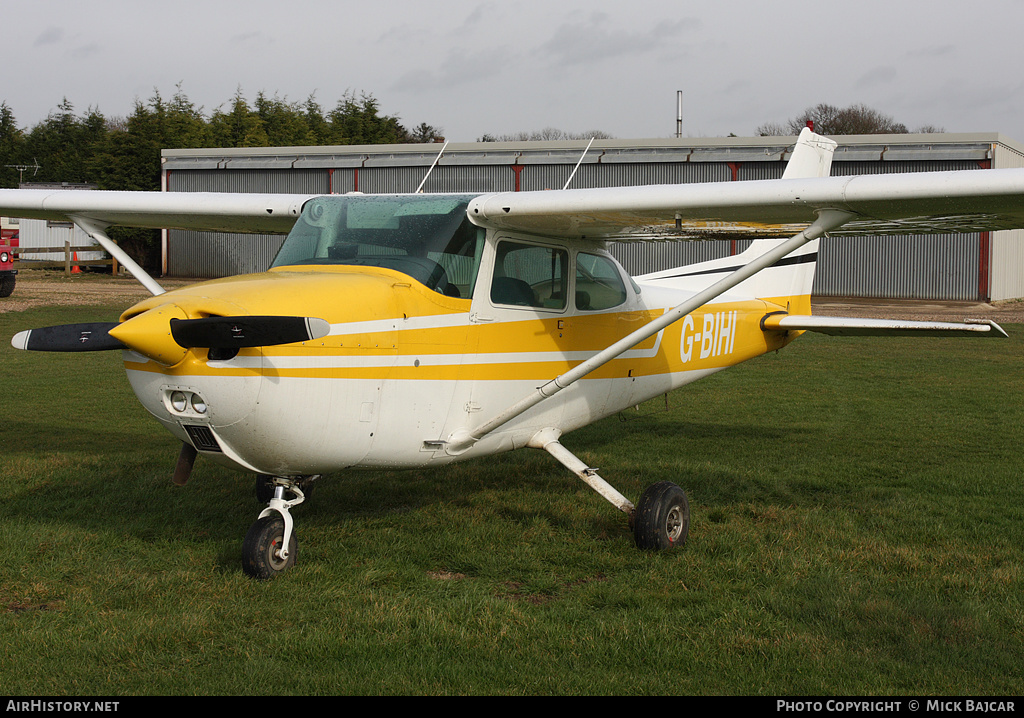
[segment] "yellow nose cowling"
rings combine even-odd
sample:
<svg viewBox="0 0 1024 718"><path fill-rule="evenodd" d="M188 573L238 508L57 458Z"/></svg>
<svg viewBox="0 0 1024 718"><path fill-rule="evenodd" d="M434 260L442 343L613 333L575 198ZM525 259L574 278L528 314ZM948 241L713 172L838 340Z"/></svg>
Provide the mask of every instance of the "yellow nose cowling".
<svg viewBox="0 0 1024 718"><path fill-rule="evenodd" d="M137 315L123 322L113 329L109 330L109 334L132 350L164 366L172 366L184 359L188 350L176 343L171 333L170 320L175 319L183 320L188 318L184 310L173 304L165 304Z"/></svg>

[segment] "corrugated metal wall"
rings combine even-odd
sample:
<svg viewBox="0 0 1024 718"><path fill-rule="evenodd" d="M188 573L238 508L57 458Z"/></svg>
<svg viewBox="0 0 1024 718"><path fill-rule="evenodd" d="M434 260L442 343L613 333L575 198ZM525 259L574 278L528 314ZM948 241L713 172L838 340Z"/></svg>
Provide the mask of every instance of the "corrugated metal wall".
<svg viewBox="0 0 1024 718"><path fill-rule="evenodd" d="M814 287L815 295L975 300L986 294L1024 296L1024 274L1016 269L1024 263L1024 250L1018 242L996 242L992 256L1005 256L1011 271L989 274L981 269L989 255L988 235L953 235L924 238L887 237L834 238L822 243ZM413 192L418 188L434 157L428 152L398 153L346 157L231 157L229 161L201 158L191 168L175 169L168 175L170 191L210 191L318 193L359 191L366 193ZM785 166L785 147L745 148L729 147L669 152L640 148L609 153L590 153L569 186L577 188L780 178ZM562 148L553 150L484 152L444 155L447 163L436 166L422 189L426 192L487 192L562 188L583 150ZM283 240L277 236L252 236L173 231L168 233L168 273L175 276L210 277L265 270ZM920 147L884 149L842 148L833 164L833 175L976 169L989 147L979 145L964 149ZM609 249L632 275L641 274L742 252L750 243L742 241L613 243Z"/></svg>
<svg viewBox="0 0 1024 718"><path fill-rule="evenodd" d="M168 236L167 273L172 276L210 278L264 271L268 268L285 237L278 235L253 235L170 230ZM315 169L215 169L177 169L168 176L169 191L278 193L308 193L325 194L330 191L330 173Z"/></svg>
<svg viewBox="0 0 1024 718"><path fill-rule="evenodd" d="M980 235L975 234L919 237L835 237L821 243L813 290L816 296L841 297L853 296L892 299L977 300L981 289L979 285ZM834 162L832 176L979 169L978 161L935 160L931 161L905 160L901 161L868 161Z"/></svg>
<svg viewBox="0 0 1024 718"><path fill-rule="evenodd" d="M211 278L266 271L284 240L284 235L233 234L174 230L169 230L168 235L168 249L167 272L170 276L201 278Z"/></svg>

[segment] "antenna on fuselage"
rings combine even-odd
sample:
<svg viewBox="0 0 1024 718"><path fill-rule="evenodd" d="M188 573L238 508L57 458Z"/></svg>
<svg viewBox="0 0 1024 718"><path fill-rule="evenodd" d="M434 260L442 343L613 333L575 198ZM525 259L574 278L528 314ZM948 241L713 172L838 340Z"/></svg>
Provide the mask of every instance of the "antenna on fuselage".
<svg viewBox="0 0 1024 718"><path fill-rule="evenodd" d="M572 180L595 139L596 138L592 137L565 184L562 190L567 189Z"/></svg>
<svg viewBox="0 0 1024 718"><path fill-rule="evenodd" d="M426 182L433 170L443 155L444 151L448 144L448 141L446 141L426 174L420 184L415 193L421 193Z"/></svg>

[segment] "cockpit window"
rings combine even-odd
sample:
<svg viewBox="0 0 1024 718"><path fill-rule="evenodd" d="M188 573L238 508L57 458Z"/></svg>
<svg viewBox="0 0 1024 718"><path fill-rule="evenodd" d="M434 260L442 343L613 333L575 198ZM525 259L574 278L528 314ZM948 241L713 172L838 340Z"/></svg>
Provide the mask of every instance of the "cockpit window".
<svg viewBox="0 0 1024 718"><path fill-rule="evenodd" d="M490 295L491 303L496 304L559 310L565 309L569 259L567 250L508 241L498 243Z"/></svg>
<svg viewBox="0 0 1024 718"><path fill-rule="evenodd" d="M339 195L315 198L306 204L298 220L279 251L271 267L318 264L354 265L383 267L404 273L431 289L452 297L471 298L484 242L484 230L472 224L467 218L466 208L475 195Z"/></svg>

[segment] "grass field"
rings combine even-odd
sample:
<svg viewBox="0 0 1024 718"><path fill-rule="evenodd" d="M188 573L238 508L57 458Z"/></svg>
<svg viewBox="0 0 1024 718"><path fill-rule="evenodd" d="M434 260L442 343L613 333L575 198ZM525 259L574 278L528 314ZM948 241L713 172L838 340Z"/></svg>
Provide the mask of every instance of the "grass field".
<svg viewBox="0 0 1024 718"><path fill-rule="evenodd" d="M14 351L7 340L18 329L66 322L115 319L122 306L0 313L0 404L4 421L0 484L0 695L295 694L500 694L1019 695L1024 687L1024 457L1024 326L1009 326L1010 340L881 340L804 337L790 347L670 395L670 410L608 420L565 437L564 443L634 501L655 480L671 479L689 491L693 520L686 548L663 555L637 552L623 516L543 453L529 450L427 472L349 474L325 477L310 500L296 510L300 563L280 580L260 584L245 578L240 569L241 539L259 512L250 478L199 460L190 484L180 489L169 482L179 445L134 400L116 354L48 355Z"/></svg>

